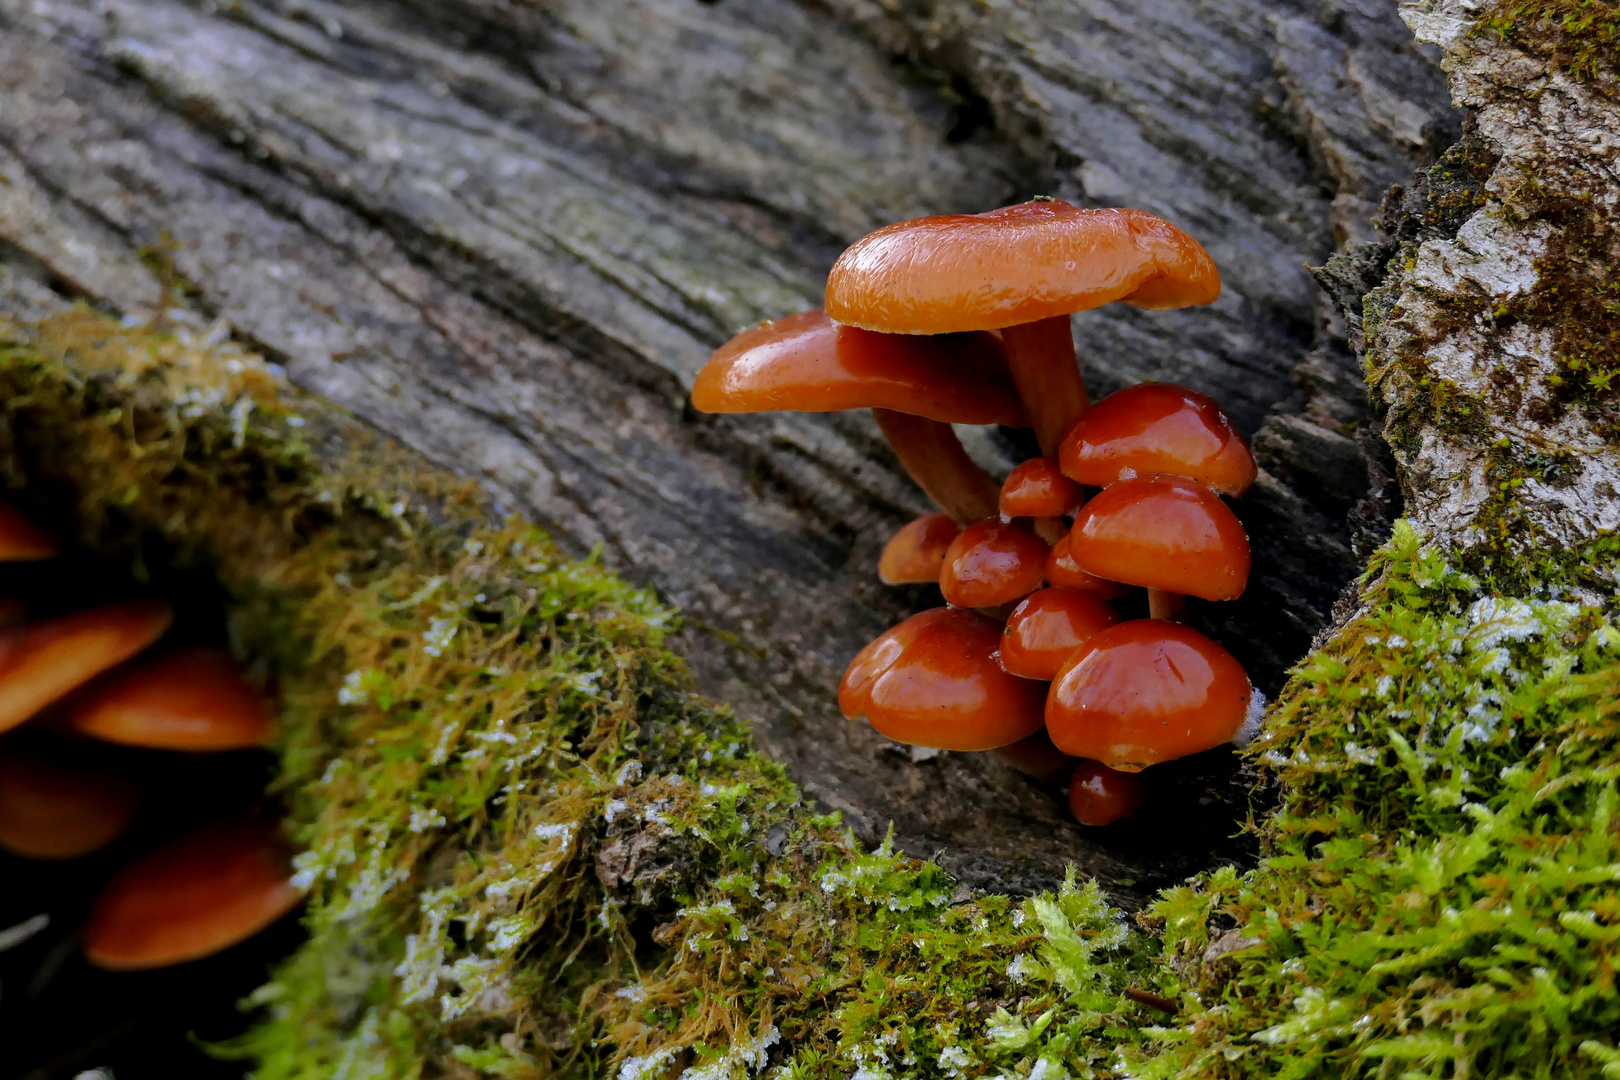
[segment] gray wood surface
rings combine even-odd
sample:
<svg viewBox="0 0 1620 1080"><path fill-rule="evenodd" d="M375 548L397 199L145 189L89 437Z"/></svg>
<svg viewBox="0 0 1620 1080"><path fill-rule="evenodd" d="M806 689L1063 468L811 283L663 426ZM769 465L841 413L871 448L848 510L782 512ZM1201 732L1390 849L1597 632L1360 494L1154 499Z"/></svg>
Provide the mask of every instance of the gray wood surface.
<svg viewBox="0 0 1620 1080"><path fill-rule="evenodd" d="M682 644L703 689L756 718L761 744L869 840L891 823L908 850L940 857L969 884L1015 890L1042 885L1072 860L1128 898L1228 852L1229 763L1218 760L1164 772L1174 836L1086 837L1047 794L985 756L947 754L920 760L837 715L832 691L847 659L872 636L938 596L881 587L874 572L883 539L922 505L865 415L716 418L694 415L683 394L710 349L754 321L818 304L825 271L842 246L879 224L923 213L985 209L1037 193L1157 211L1197 235L1221 264L1227 290L1215 306L1171 314L1107 308L1075 319L1084 369L1098 394L1144 378L1176 379L1216 394L1253 440L1266 472L1240 508L1253 536L1257 571L1243 601L1197 612L1270 690L1325 622L1336 594L1393 508L1357 367L1307 272L1346 238L1371 236L1378 199L1457 135L1442 78L1385 1L1012 0L536 0L236 0L0 0L0 263L8 277L139 318L166 296L155 266L171 263L188 304L284 365L288 375L444 466L481 479L503 506L546 524L570 551L592 551L688 613ZM977 431L968 442L985 463L1004 468L1029 450L1007 432Z"/></svg>

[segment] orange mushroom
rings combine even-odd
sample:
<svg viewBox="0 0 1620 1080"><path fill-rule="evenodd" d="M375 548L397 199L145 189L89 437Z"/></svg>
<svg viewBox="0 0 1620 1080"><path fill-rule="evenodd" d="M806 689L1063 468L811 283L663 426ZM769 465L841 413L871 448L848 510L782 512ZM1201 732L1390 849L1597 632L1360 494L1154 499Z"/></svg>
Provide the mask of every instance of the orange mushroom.
<svg viewBox="0 0 1620 1080"><path fill-rule="evenodd" d="M1083 571L1112 580L1149 588L1151 607L1155 604L1154 592L1197 596L1207 600L1231 600L1241 595L1246 586L1250 563L1249 545L1243 527L1218 496L1196 482L1172 476L1145 476L1118 482L1093 497L1076 516L1069 547L1074 561Z"/></svg>
<svg viewBox="0 0 1620 1080"><path fill-rule="evenodd" d="M957 607L990 608L1014 602L1041 587L1049 547L1040 538L1016 524L988 518L968 526L952 542L946 552L939 579L941 590L947 602Z"/></svg>
<svg viewBox="0 0 1620 1080"><path fill-rule="evenodd" d="M1247 445L1212 399L1194 390L1170 383L1144 383L1118 391L1094 405L1065 435L1060 454L1063 473L1082 484L1105 487L1137 475L1166 474L1185 477L1221 493L1236 496L1247 490L1257 476L1257 467Z"/></svg>
<svg viewBox="0 0 1620 1080"><path fill-rule="evenodd" d="M918 517L899 530L886 545L879 561L879 577L886 584L893 585L938 582L947 549L961 531L961 526L947 514L939 513Z"/></svg>
<svg viewBox="0 0 1620 1080"><path fill-rule="evenodd" d="M1080 824L1090 826L1104 826L1134 815L1146 802L1140 779L1134 774L1115 770L1094 761L1080 761L1071 776L1068 795L1071 812Z"/></svg>
<svg viewBox="0 0 1620 1080"><path fill-rule="evenodd" d="M714 353L698 376L692 391L693 406L703 412L742 413L784 410L818 412L870 407L903 466L930 497L956 520L964 523L995 514L996 484L964 451L951 423L1027 426L1027 418L1009 378L1001 344L993 334L969 333L924 337L884 334L836 324L820 309L766 323L738 335Z"/></svg>
<svg viewBox="0 0 1620 1080"><path fill-rule="evenodd" d="M98 850L122 833L133 817L139 802L139 788L129 776L115 769L18 749L0 751L0 847L14 854L33 859L70 859Z"/></svg>
<svg viewBox="0 0 1620 1080"><path fill-rule="evenodd" d="M38 561L54 557L58 553L55 544L23 515L12 506L0 503L0 562Z"/></svg>
<svg viewBox="0 0 1620 1080"><path fill-rule="evenodd" d="M172 610L166 602L126 602L61 616L27 626L10 654L0 663L0 732L14 727L94 677L140 652L159 638L172 622Z"/></svg>
<svg viewBox="0 0 1620 1080"><path fill-rule="evenodd" d="M1133 773L1156 763L1203 751L1232 740L1243 729L1253 690L1242 667L1224 648L1188 626L1149 618L1122 623L1099 632L1083 643L1063 666L1051 686L1046 705L1046 725L1055 745L1065 753L1094 760L1116 770Z"/></svg>
<svg viewBox="0 0 1620 1080"><path fill-rule="evenodd" d="M1006 623L1000 648L1001 664L1009 673L1030 679L1050 681L1074 650L1095 634L1118 622L1118 615L1105 603L1092 594L1076 589L1053 587L1033 592L1015 609Z"/></svg>
<svg viewBox="0 0 1620 1080"><path fill-rule="evenodd" d="M105 741L157 749L219 751L260 746L269 738L271 723L264 701L244 680L232 658L222 650L196 648L179 651L113 675L68 703L67 720L78 732Z"/></svg>
<svg viewBox="0 0 1620 1080"><path fill-rule="evenodd" d="M926 217L887 226L857 241L840 256L828 277L826 311L839 322L887 333L928 334L1001 329L1010 369L1044 455L1056 455L1062 436L1086 409L1087 399L1076 361L1069 315L1117 300L1152 310L1211 303L1220 292L1219 274L1205 250L1183 231L1144 211L1112 208L1082 209L1056 199L1042 199L981 214Z"/></svg>
<svg viewBox="0 0 1620 1080"><path fill-rule="evenodd" d="M1068 776L1075 766L1076 760L1056 748L1044 728L1021 740L989 752L1019 771L1044 783L1051 783Z"/></svg>
<svg viewBox="0 0 1620 1080"><path fill-rule="evenodd" d="M180 836L117 872L96 901L85 932L84 949L87 960L99 968L121 971L163 967L205 957L241 941L269 926L298 903L302 895L291 883L289 854L275 825L234 820Z"/></svg>
<svg viewBox="0 0 1620 1080"><path fill-rule="evenodd" d="M1071 533L1066 533L1053 546L1048 554L1044 569L1045 580L1052 586L1084 590L1105 601L1119 598L1131 593L1131 586L1101 578L1082 570L1073 559L1071 549Z"/></svg>
<svg viewBox="0 0 1620 1080"><path fill-rule="evenodd" d="M1057 517L1074 513L1083 501L1083 493L1078 485L1062 473L1055 458L1039 457L1025 461L1014 468L1002 484L999 500L999 512L1003 518L1026 517Z"/></svg>
<svg viewBox="0 0 1620 1080"><path fill-rule="evenodd" d="M939 607L910 617L865 647L850 664L839 687L839 704L846 718L866 717L877 731L901 743L948 750L990 750L1017 742L1041 730L1045 685L1007 674L995 658L1002 627L995 621L972 611Z"/></svg>

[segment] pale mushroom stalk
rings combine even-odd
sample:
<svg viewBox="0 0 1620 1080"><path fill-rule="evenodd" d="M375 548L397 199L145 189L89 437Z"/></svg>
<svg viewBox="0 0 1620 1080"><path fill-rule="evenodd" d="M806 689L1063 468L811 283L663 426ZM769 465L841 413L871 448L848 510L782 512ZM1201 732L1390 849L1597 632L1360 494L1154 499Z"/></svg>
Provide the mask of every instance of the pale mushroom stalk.
<svg viewBox="0 0 1620 1080"><path fill-rule="evenodd" d="M1147 593L1150 618L1175 622L1180 621L1180 617L1185 611L1185 597L1181 594L1152 588L1148 588Z"/></svg>
<svg viewBox="0 0 1620 1080"><path fill-rule="evenodd" d="M1004 328L1001 333L1010 372L1029 417L1043 455L1054 456L1058 453L1063 437L1088 408L1089 400L1079 368L1071 330L1070 317L1066 314Z"/></svg>
<svg viewBox="0 0 1620 1080"><path fill-rule="evenodd" d="M996 515L1000 486L966 453L951 424L882 408L873 408L872 413L908 474L937 505L958 522L965 524Z"/></svg>

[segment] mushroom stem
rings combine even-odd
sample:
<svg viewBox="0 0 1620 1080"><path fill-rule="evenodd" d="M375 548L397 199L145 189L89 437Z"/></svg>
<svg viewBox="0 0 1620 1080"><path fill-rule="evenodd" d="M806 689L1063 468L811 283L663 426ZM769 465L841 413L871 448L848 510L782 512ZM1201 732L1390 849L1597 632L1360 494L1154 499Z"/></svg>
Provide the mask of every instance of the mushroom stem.
<svg viewBox="0 0 1620 1080"><path fill-rule="evenodd" d="M929 497L956 521L965 524L995 516L998 511L999 485L968 456L950 424L881 408L874 408L872 412L904 468Z"/></svg>
<svg viewBox="0 0 1620 1080"><path fill-rule="evenodd" d="M1001 333L1011 375L1030 419L1043 455L1053 456L1058 453L1063 436L1086 411L1089 401L1078 364L1068 315L1062 315L1004 328Z"/></svg>
<svg viewBox="0 0 1620 1080"><path fill-rule="evenodd" d="M1185 610L1185 598L1182 594L1151 588L1147 590L1150 618L1176 622Z"/></svg>

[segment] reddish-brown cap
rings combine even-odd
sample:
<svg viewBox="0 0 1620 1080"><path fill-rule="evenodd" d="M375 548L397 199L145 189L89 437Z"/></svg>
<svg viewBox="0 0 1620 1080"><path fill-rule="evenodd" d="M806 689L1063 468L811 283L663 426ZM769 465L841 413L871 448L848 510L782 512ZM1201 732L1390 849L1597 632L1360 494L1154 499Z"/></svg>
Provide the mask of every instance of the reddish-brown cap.
<svg viewBox="0 0 1620 1080"><path fill-rule="evenodd" d="M1044 728L1022 740L990 751L995 756L1019 771L1044 783L1051 783L1067 777L1075 766L1076 760L1056 748Z"/></svg>
<svg viewBox="0 0 1620 1080"><path fill-rule="evenodd" d="M1038 200L981 214L926 217L887 226L857 241L840 256L828 277L826 309L836 321L887 333L928 334L1004 328L1090 309L1119 299L1150 310L1211 303L1220 292L1219 274L1205 250L1186 233L1149 213L1130 209L1082 209L1058 200Z"/></svg>
<svg viewBox="0 0 1620 1080"><path fill-rule="evenodd" d="M77 857L99 849L121 834L134 816L139 800L139 788L129 776L115 769L21 749L0 750L0 847L17 855L38 859L64 859Z"/></svg>
<svg viewBox="0 0 1620 1080"><path fill-rule="evenodd" d="M23 515L13 507L0 502L0 562L36 561L54 557L58 553L55 544Z"/></svg>
<svg viewBox="0 0 1620 1080"><path fill-rule="evenodd" d="M1193 479L1219 492L1235 496L1249 489L1258 472L1250 450L1215 401L1196 391L1170 383L1144 383L1116 392L1095 405L1065 434L1060 453L1063 473L1083 484L1104 487L1136 475L1167 474Z"/></svg>
<svg viewBox="0 0 1620 1080"><path fill-rule="evenodd" d="M1025 678L1051 681L1065 660L1090 637L1120 621L1116 612L1093 594L1070 588L1046 588L1031 594L1012 613L1006 624L1000 649L1001 663L1008 672Z"/></svg>
<svg viewBox="0 0 1620 1080"><path fill-rule="evenodd" d="M1046 704L1046 726L1055 744L1066 753L1099 761L1113 769L1134 772L1151 765L1206 750L1231 740L1247 717L1252 688L1240 664L1224 648L1188 626L1150 619L1122 623L1093 635L1065 663L1051 687Z"/></svg>
<svg viewBox="0 0 1620 1080"><path fill-rule="evenodd" d="M118 872L98 897L85 932L84 953L92 965L111 970L138 970L168 966L214 954L264 929L299 903L302 894L292 886L288 852L275 825L233 821L186 834L151 852Z"/></svg>
<svg viewBox="0 0 1620 1080"><path fill-rule="evenodd" d="M958 607L987 608L1014 602L1042 586L1048 547L1038 536L1018 525L989 518L968 526L953 540L946 553L939 579L941 590L947 602Z"/></svg>
<svg viewBox="0 0 1620 1080"><path fill-rule="evenodd" d="M1146 476L1120 482L1095 495L1076 516L1069 547L1076 564L1086 572L1115 581L1211 600L1232 600L1245 590L1250 564L1249 544L1242 526L1218 496L1198 483L1174 476Z"/></svg>
<svg viewBox="0 0 1620 1080"><path fill-rule="evenodd" d="M1147 803L1140 779L1135 774L1114 770L1094 761L1081 761L1071 776L1068 796L1071 812L1081 825L1104 826L1134 815Z"/></svg>
<svg viewBox="0 0 1620 1080"><path fill-rule="evenodd" d="M1056 541L1048 555L1045 565L1045 579L1050 585L1087 591L1105 601L1119 598L1131 593L1132 586L1098 577L1081 569L1071 555L1071 533L1067 532Z"/></svg>
<svg viewBox="0 0 1620 1080"><path fill-rule="evenodd" d="M781 411L820 412L875 407L921 416L947 423L1029 425L1010 375L999 339L988 333L968 333L923 337L877 333L834 323L819 309L766 323L738 335L713 354L698 376L692 392L693 406L703 412L738 413Z"/></svg>
<svg viewBox="0 0 1620 1080"><path fill-rule="evenodd" d="M53 618L26 627L20 640L0 665L0 732L17 725L94 677L135 655L158 639L172 622L172 608L165 602L132 602L112 605Z"/></svg>
<svg viewBox="0 0 1620 1080"><path fill-rule="evenodd" d="M866 646L852 661L839 687L839 706L849 719L865 716L877 731L898 742L941 749L970 751L995 749L1024 739L1041 728L1045 685L1006 674L996 659L1002 625L972 611L939 607L911 617Z"/></svg>
<svg viewBox="0 0 1620 1080"><path fill-rule="evenodd" d="M1039 457L1023 462L1014 468L1002 485L999 498L999 512L1004 517L1057 517L1074 513L1083 500L1083 492L1074 481L1063 475L1055 458Z"/></svg>
<svg viewBox="0 0 1620 1080"><path fill-rule="evenodd" d="M886 584L893 585L938 582L947 549L963 528L948 514L936 513L918 517L900 529L886 545L880 559L878 576Z"/></svg>
<svg viewBox="0 0 1620 1080"><path fill-rule="evenodd" d="M233 659L222 650L197 648L182 650L114 674L68 703L68 720L78 732L106 741L150 748L201 751L223 751L264 745L270 734L271 721L264 700L246 683Z"/></svg>

